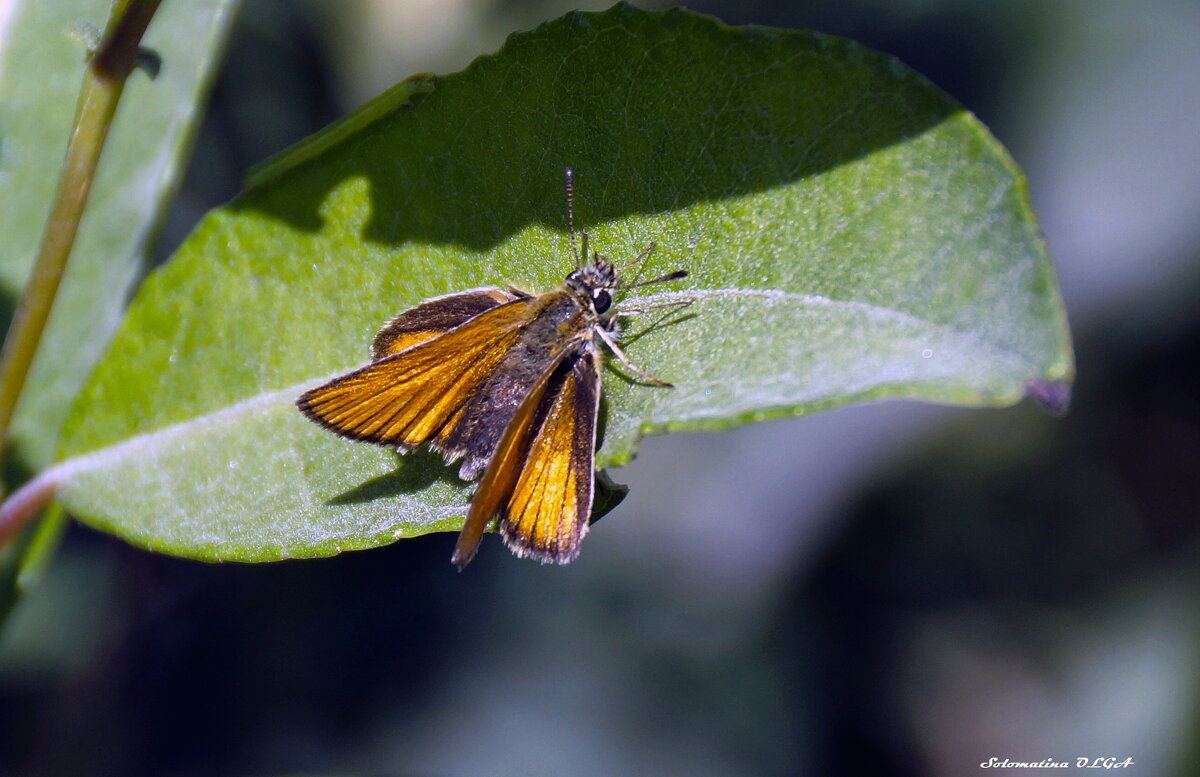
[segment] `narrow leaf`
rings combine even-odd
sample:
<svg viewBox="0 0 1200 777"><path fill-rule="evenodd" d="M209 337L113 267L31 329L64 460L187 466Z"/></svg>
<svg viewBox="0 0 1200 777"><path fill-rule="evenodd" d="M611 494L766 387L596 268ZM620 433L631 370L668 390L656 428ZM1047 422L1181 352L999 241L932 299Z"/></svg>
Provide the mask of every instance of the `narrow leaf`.
<svg viewBox="0 0 1200 777"><path fill-rule="evenodd" d="M67 273L30 374L11 430L15 456L28 468L42 468L53 460L59 429L93 365L119 323L132 286L142 272L147 245L178 182L236 1L208 0L204 2L164 3L145 37L145 44L165 54L167 59L155 81L135 72L125 91ZM112 0L19 0L11 4L0 28L0 235L0 315L6 323L25 284L43 229L71 128L87 56L86 43L71 31L85 25L104 26Z"/></svg>

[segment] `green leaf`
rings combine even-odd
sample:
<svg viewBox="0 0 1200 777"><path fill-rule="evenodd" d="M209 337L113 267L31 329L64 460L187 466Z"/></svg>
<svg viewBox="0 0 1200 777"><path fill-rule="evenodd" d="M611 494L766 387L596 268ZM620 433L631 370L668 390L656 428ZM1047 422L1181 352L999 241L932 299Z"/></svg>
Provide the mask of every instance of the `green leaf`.
<svg viewBox="0 0 1200 777"><path fill-rule="evenodd" d="M136 71L125 90L67 273L11 428L14 455L29 469L41 468L52 462L60 428L70 406L119 322L134 283L142 274L147 246L178 183L236 1L210 0L203 2L165 3L157 14L144 41L166 57L160 76L153 81ZM112 0L16 0L0 24L0 235L0 320L7 322L24 285L43 230L72 125L87 55L85 43L70 33L81 24L104 27Z"/></svg>
<svg viewBox="0 0 1200 777"><path fill-rule="evenodd" d="M484 284L553 289L571 267L562 184L564 167L575 169L577 218L603 253L623 262L655 240L659 246L635 275L687 267L690 278L625 305L692 297L696 304L666 317L642 316L623 337L629 357L676 389L631 383L619 364L605 369L605 435L599 465L626 463L649 430L712 428L870 399L903 397L966 405L1008 405L1028 393L1063 394L1073 372L1069 336L1051 265L1030 211L1023 176L974 117L897 61L839 39L804 32L729 27L687 11L648 13L622 5L600 14L573 14L511 39L500 53L446 78L424 77L400 86L357 115L261 169L240 199L208 216L169 264L148 280L69 420L55 479L63 504L81 519L147 547L204 559L264 560L323 555L459 526L472 489L427 451L402 457L384 448L342 440L304 419L291 404L302 389L366 361L373 332L397 312L426 297Z"/></svg>

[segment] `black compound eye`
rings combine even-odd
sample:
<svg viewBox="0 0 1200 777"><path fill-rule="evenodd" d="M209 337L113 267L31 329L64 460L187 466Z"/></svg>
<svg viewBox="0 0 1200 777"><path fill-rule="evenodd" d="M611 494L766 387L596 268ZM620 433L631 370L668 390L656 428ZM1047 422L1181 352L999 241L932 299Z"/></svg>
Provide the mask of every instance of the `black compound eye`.
<svg viewBox="0 0 1200 777"><path fill-rule="evenodd" d="M602 314L610 308L612 302L610 294L607 290L601 289L594 292L593 297L593 303L596 313Z"/></svg>

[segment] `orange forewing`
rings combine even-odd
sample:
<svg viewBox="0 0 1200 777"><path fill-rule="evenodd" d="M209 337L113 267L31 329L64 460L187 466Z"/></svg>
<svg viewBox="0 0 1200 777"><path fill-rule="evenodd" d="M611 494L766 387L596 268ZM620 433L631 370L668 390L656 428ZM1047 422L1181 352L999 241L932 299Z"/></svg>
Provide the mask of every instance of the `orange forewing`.
<svg viewBox="0 0 1200 777"><path fill-rule="evenodd" d="M472 395L500 362L532 315L530 298L520 298L478 314L459 326L380 359L303 394L298 403L305 415L346 437L410 449L429 440Z"/></svg>

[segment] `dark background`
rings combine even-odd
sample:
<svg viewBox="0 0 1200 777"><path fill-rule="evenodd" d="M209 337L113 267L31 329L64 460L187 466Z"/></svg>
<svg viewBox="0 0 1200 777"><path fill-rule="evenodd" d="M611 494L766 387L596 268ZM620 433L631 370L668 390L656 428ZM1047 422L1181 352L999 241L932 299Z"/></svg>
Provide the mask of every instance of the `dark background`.
<svg viewBox="0 0 1200 777"><path fill-rule="evenodd" d="M1079 376L1072 413L1053 420L1028 407L974 412L892 402L711 434L680 434L648 440L637 462L613 475L632 486L630 498L592 533L580 561L563 570L517 561L492 541L463 575L446 563L454 537L437 535L327 560L256 566L209 566L144 553L74 526L44 587L23 604L0 645L0 775L219 775L308 773L382 775L969 775L988 759L1134 758L1129 775L1198 775L1200 476L1200 318L1196 309L1200 232L1200 6L1192 2L865 0L858 2L696 2L689 6L732 22L815 28L896 55L980 115L1026 170L1077 336ZM551 0L294 2L246 0L192 162L159 250L168 256L203 212L235 195L248 167L327 124L414 71L450 72L499 47L505 36L570 10Z"/></svg>

